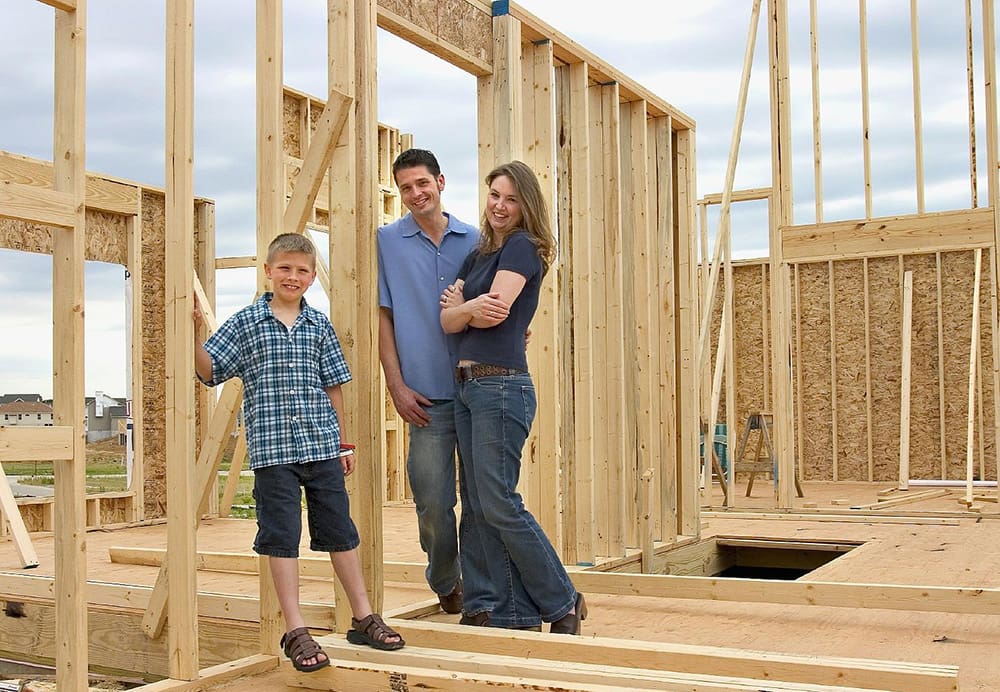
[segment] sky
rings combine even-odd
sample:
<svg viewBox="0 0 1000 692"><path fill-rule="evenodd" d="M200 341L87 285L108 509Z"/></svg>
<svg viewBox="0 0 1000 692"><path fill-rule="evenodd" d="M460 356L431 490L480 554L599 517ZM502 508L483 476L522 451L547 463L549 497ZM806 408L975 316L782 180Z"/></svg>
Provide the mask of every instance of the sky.
<svg viewBox="0 0 1000 692"><path fill-rule="evenodd" d="M522 0L519 4L697 120L697 195L723 189L751 11L751 0L619 0L610 14L606 0ZM197 0L195 7L195 194L215 200L218 256L254 254L254 3L247 0ZM86 169L157 186L164 181L164 1L88 0ZM477 221L476 79L402 40L378 30L378 120L414 134L416 145L436 151L446 177L445 208L466 221ZM964 3L955 0L919 0L920 72L927 211L970 207ZM908 0L868 2L872 169L875 217L916 211L910 19ZM825 221L864 216L858 17L856 2L821 2L818 15ZM52 159L53 9L30 0L0 2L0 150L46 159ZM28 392L51 396L51 259L44 256L0 250L0 322L7 338L0 340L0 393ZM86 271L86 392L126 396L124 268L88 261ZM808 2L789 0L795 223L814 222ZM284 69L286 85L317 96L326 93L326 3L322 0L286 0ZM770 140L765 24L761 20L734 188L770 186ZM759 202L735 205L732 226L734 258L767 255L767 205ZM217 313L222 320L250 300L254 290L254 270L224 270L217 276ZM980 199L985 198L985 130L981 114L977 121ZM982 49L979 29L974 37L977 98L982 114ZM317 281L307 298L323 310L328 307ZM715 238L716 211L709 218L710 237Z"/></svg>

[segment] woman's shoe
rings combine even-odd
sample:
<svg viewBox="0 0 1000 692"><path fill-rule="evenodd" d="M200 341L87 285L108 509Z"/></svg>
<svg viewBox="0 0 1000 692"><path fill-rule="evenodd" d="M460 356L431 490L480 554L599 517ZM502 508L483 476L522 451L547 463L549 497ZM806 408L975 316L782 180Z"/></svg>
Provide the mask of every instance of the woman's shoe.
<svg viewBox="0 0 1000 692"><path fill-rule="evenodd" d="M550 633L561 634L580 635L581 631L581 622L586 619L587 613L587 608L583 594L578 592L576 598L574 612L566 615L558 620L551 623L550 629Z"/></svg>

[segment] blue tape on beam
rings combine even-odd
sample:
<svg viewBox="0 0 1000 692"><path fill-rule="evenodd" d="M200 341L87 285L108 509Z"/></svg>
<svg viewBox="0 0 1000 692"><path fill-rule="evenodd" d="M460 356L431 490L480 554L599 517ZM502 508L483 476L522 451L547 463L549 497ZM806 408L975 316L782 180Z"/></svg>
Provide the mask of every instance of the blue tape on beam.
<svg viewBox="0 0 1000 692"><path fill-rule="evenodd" d="M493 0L492 5L492 15L494 17L507 15L510 13L509 0Z"/></svg>

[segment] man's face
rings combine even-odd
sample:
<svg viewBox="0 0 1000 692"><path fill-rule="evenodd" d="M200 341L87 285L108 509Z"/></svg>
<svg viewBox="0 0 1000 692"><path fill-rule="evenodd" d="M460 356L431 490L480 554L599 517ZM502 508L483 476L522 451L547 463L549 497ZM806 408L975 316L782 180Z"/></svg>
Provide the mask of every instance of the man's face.
<svg viewBox="0 0 1000 692"><path fill-rule="evenodd" d="M405 207L416 217L429 217L441 214L441 200L440 196L445 184L444 175L433 176L425 165L418 166L400 169L395 176L397 185L400 191L401 200Z"/></svg>

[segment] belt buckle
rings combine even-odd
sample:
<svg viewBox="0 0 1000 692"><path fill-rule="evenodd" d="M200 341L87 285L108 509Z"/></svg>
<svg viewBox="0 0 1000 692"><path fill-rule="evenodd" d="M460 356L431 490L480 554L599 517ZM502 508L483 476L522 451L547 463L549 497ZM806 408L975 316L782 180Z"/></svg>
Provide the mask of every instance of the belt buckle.
<svg viewBox="0 0 1000 692"><path fill-rule="evenodd" d="M473 379L472 373L473 365L461 365L456 368L458 374L457 378L459 382L464 382Z"/></svg>

